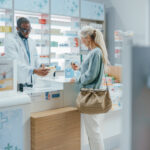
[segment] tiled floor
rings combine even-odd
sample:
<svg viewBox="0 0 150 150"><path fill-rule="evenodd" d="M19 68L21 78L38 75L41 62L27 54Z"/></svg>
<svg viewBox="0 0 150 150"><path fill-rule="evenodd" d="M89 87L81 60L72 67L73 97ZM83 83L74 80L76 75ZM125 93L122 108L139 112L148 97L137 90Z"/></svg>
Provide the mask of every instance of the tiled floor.
<svg viewBox="0 0 150 150"><path fill-rule="evenodd" d="M88 145L83 147L82 146L82 150L90 150L89 146Z"/></svg>
<svg viewBox="0 0 150 150"><path fill-rule="evenodd" d="M90 149L88 145L84 147L83 146L82 150L90 150ZM107 150L120 150L120 148L116 148L114 149L104 149Z"/></svg>

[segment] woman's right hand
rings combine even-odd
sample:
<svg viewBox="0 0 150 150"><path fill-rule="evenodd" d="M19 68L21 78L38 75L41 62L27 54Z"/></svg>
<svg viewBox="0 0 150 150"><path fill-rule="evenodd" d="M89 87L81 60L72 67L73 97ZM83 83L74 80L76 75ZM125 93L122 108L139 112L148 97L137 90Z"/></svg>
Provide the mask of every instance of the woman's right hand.
<svg viewBox="0 0 150 150"><path fill-rule="evenodd" d="M74 63L71 63L71 66L73 70L79 70L79 66Z"/></svg>

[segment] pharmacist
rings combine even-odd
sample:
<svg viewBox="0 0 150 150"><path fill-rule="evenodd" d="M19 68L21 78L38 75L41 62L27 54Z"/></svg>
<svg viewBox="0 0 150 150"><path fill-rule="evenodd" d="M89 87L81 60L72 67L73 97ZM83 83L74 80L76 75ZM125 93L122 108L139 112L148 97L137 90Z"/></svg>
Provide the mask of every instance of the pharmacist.
<svg viewBox="0 0 150 150"><path fill-rule="evenodd" d="M17 60L18 72L18 85L19 89L23 87L32 87L32 75L35 74L40 76L44 76L48 74L48 69L45 69L44 65L40 65L43 67L40 67L39 60L37 53L35 44L33 40L29 38L29 35L31 31L31 26L29 20L26 18L22 17L17 20L17 33L13 34L7 36L5 42L5 52L7 57Z"/></svg>

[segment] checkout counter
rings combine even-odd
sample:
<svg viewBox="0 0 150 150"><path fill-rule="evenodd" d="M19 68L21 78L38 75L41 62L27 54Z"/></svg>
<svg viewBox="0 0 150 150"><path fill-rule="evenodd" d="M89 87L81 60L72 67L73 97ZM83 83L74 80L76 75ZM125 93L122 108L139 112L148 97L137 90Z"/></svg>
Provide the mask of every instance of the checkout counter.
<svg viewBox="0 0 150 150"><path fill-rule="evenodd" d="M25 88L23 93L17 93L15 86L16 86L15 80L14 82L13 89L9 95L7 91L3 91L0 87L0 94L1 92L0 99L0 139L2 139L0 143L0 149L4 148L11 147L17 148L23 150L37 149L35 145L36 145L36 139L39 143L41 137L46 138L43 134L47 134L48 131L53 132L53 130L41 130L41 126L48 128L47 124L43 124L43 120L39 128L39 132L41 131L41 135L37 135L36 132L31 132L36 130L35 126L38 121L40 122L41 117L44 117L45 121L48 123L51 119L56 122L57 121L46 117L50 113L51 118L52 114L57 116L62 122L62 124L58 125L59 129L63 123L65 132L71 136L67 131L68 131L72 132L75 128L75 132L71 133L76 137L78 132L78 137L73 141L76 141L75 145L80 146L82 150L89 150L87 136L85 131L84 124L82 121L82 114L80 120L79 116L81 115L72 108L75 107L75 102L77 95L79 91L78 86L69 82L70 80L63 77L48 78L50 77L39 78L37 79L33 88ZM102 129L106 146L106 150L107 150L119 147L119 142L121 131L121 108L118 104L118 100L114 100L114 106L112 110L108 113L104 114L103 129ZM111 88L112 97L118 98L118 91L116 90L120 85L115 89ZM69 117L73 120L67 124L65 122ZM72 127L72 131L70 131L70 128L65 128L65 124ZM71 124L75 120L80 122L75 125L75 123ZM62 118L60 112L63 112ZM63 133L59 136L65 136ZM30 125L30 117L31 119L31 128ZM62 148L55 148L58 149L62 150ZM13 73L14 79L15 73ZM61 111L58 111L60 107ZM68 115L72 113L72 116ZM65 118L63 121L63 116ZM16 72L14 69L13 72ZM47 148L45 147L43 150ZM70 148L66 148L66 150Z"/></svg>

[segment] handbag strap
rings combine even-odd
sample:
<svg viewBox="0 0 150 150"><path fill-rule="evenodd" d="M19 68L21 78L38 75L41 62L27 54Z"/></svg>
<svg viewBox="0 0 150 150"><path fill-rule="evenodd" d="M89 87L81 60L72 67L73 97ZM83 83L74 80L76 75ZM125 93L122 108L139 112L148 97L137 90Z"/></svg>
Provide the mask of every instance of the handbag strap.
<svg viewBox="0 0 150 150"><path fill-rule="evenodd" d="M106 86L106 90L109 91L108 84L106 76L105 67L104 68L104 73ZM104 65L104 61L102 57L102 65Z"/></svg>
<svg viewBox="0 0 150 150"><path fill-rule="evenodd" d="M109 91L108 84L105 72L104 70L105 81L106 85L106 90Z"/></svg>

